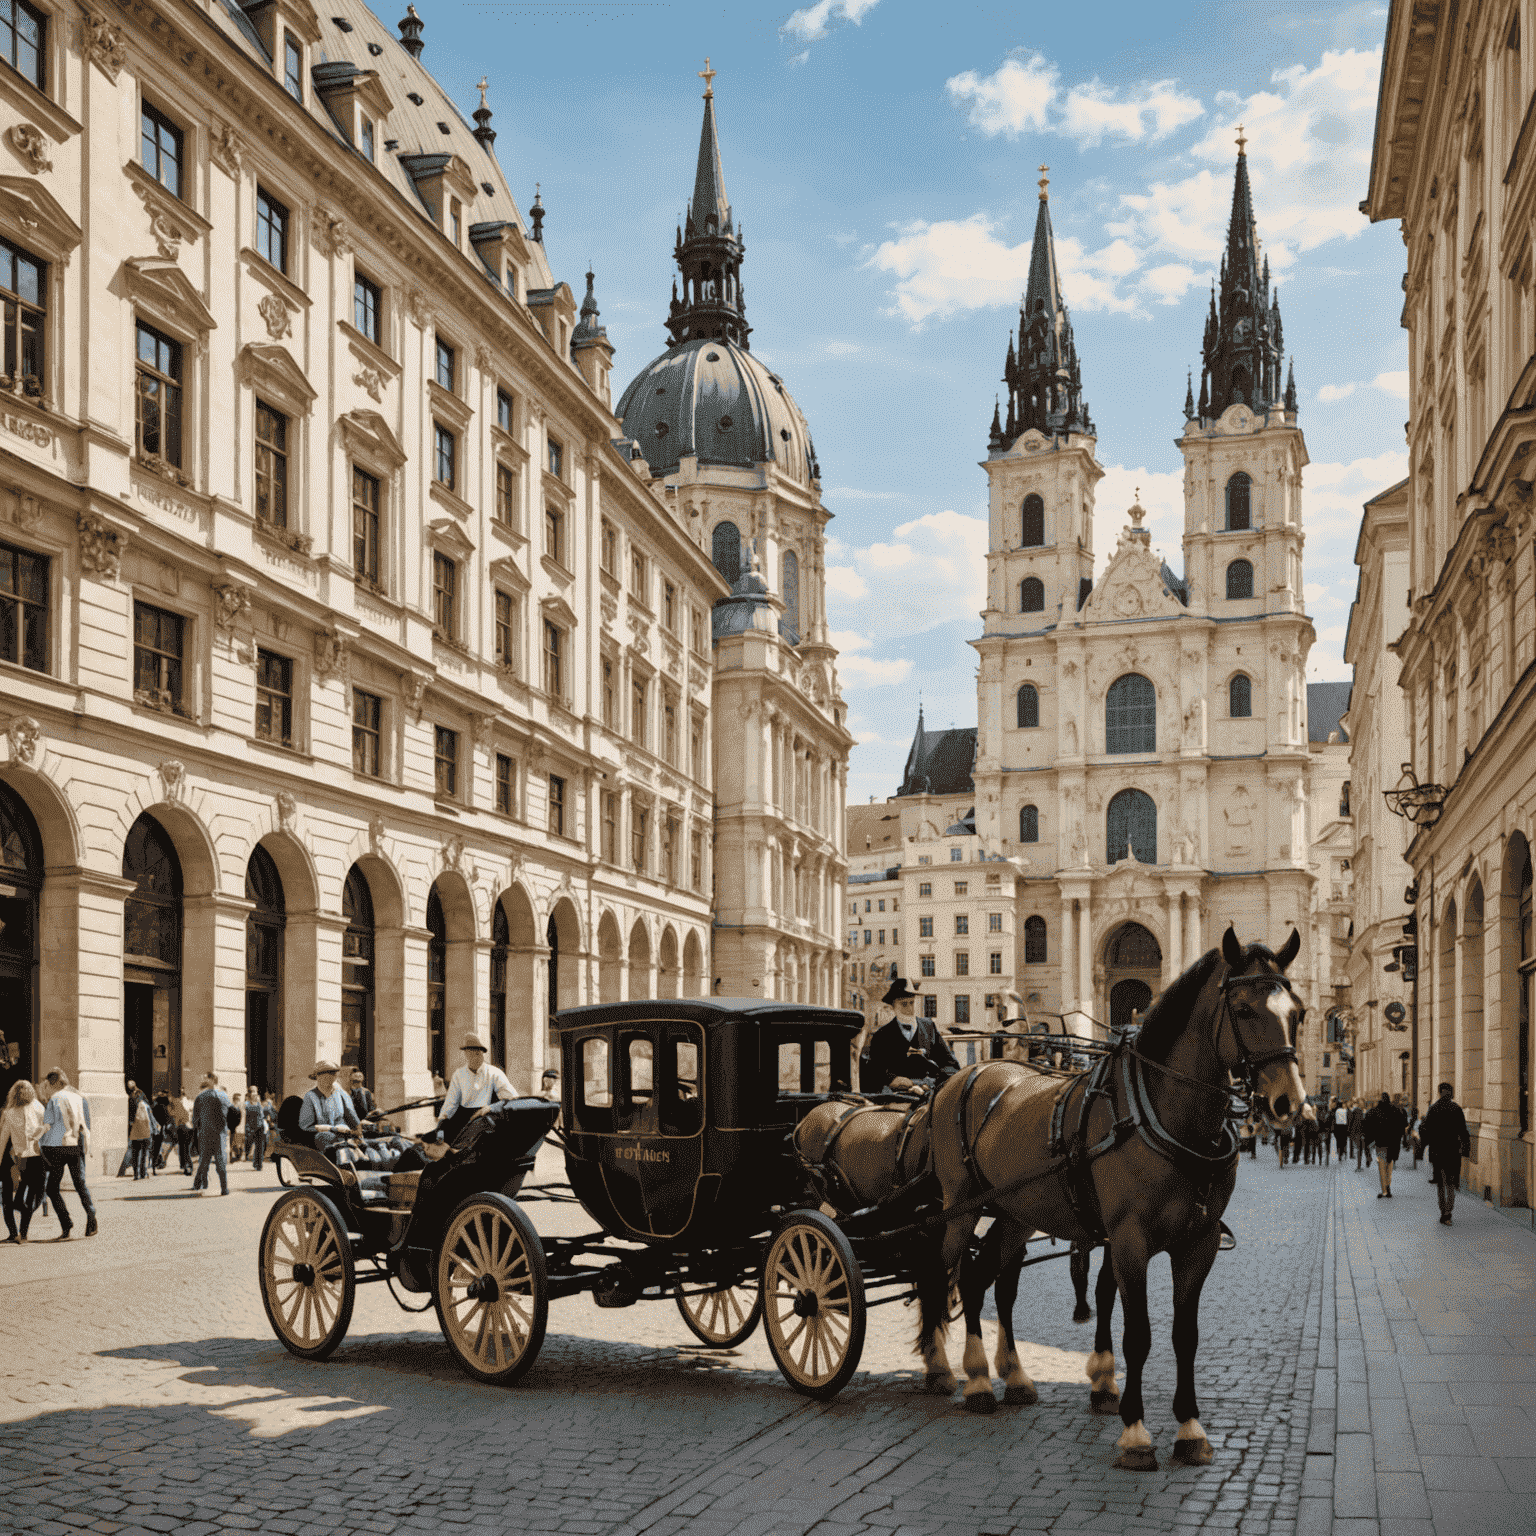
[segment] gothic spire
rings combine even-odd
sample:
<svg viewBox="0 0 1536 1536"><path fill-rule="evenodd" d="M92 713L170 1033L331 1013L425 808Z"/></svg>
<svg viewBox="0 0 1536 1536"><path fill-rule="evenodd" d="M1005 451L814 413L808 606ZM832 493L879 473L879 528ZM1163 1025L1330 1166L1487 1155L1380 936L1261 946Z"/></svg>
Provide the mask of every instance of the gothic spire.
<svg viewBox="0 0 1536 1536"><path fill-rule="evenodd" d="M736 228L726 193L719 147L712 84L716 74L707 58L705 70L698 72L705 81L704 109L693 196L673 251L682 279L682 298L674 291L667 323L671 345L702 339L720 340L747 348L750 329L744 318L744 297L740 282L740 266L745 254L740 230Z"/></svg>
<svg viewBox="0 0 1536 1536"><path fill-rule="evenodd" d="M1026 291L1021 306L1017 348L1010 333L1003 377L1009 397L1006 426L992 451L1007 451L1019 435L1033 428L1047 435L1076 431L1091 434L1094 429L1082 396L1081 372L1069 317L1061 289L1049 209L1047 167L1042 165L1038 208Z"/></svg>

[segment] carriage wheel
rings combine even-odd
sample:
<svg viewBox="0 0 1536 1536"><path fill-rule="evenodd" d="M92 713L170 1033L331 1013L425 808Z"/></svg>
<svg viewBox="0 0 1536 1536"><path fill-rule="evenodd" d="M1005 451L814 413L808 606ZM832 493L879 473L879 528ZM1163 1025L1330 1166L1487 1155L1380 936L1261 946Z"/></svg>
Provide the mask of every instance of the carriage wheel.
<svg viewBox="0 0 1536 1536"><path fill-rule="evenodd" d="M772 1241L764 1261L762 1291L766 1335L771 1352L783 1375L798 1393L820 1399L832 1398L845 1386L857 1368L865 1337L866 1314L862 1276L849 1242L837 1225L819 1212L802 1210L787 1217Z"/></svg>
<svg viewBox="0 0 1536 1536"><path fill-rule="evenodd" d="M711 1292L686 1294L680 1290L675 1299L683 1319L694 1335L704 1343L719 1348L731 1348L747 1339L756 1328L762 1316L762 1292L754 1277L741 1284L722 1288Z"/></svg>
<svg viewBox="0 0 1536 1536"><path fill-rule="evenodd" d="M541 1349L548 1317L548 1290L544 1254L538 1234L522 1209L504 1195L489 1192L472 1195L458 1205L448 1223L438 1255L434 1297L441 1330L465 1372L483 1382L512 1385L530 1368Z"/></svg>
<svg viewBox="0 0 1536 1536"><path fill-rule="evenodd" d="M341 1342L350 1324L356 1293L355 1265L345 1218L330 1197L307 1188L281 1196L265 1220L260 1247L259 1278L263 1301L271 1327L287 1350L304 1359L325 1360Z"/></svg>

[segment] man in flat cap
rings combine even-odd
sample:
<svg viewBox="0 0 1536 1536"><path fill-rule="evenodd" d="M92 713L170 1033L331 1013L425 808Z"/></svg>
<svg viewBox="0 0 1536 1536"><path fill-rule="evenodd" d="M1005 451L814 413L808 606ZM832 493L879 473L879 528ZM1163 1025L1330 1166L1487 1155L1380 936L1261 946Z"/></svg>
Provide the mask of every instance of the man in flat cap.
<svg viewBox="0 0 1536 1536"><path fill-rule="evenodd" d="M870 1042L868 1076L877 1090L886 1087L905 1092L929 1082L936 1086L958 1071L958 1064L952 1050L939 1034L932 1020L916 1014L917 991L905 979L896 974L882 1001L894 1010L894 1017L872 1035Z"/></svg>
<svg viewBox="0 0 1536 1536"><path fill-rule="evenodd" d="M438 1116L438 1127L445 1141L451 1144L473 1116L495 1102L515 1099L521 1096L502 1069L487 1063L487 1046L478 1035L471 1034L465 1038L462 1048L465 1064L456 1070L449 1085L447 1094Z"/></svg>

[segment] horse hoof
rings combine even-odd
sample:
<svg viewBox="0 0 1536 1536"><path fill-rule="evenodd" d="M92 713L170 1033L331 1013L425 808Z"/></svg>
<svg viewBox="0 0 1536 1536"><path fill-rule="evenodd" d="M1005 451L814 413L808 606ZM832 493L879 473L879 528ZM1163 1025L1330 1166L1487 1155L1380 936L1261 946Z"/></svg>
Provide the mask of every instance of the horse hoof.
<svg viewBox="0 0 1536 1536"><path fill-rule="evenodd" d="M1120 1399L1118 1391L1104 1391L1095 1388L1090 1395L1091 1411L1095 1414L1107 1416L1119 1413Z"/></svg>
<svg viewBox="0 0 1536 1536"><path fill-rule="evenodd" d="M1091 1320L1094 1315L1092 1309L1086 1305L1074 1309L1072 1320L1075 1323L1082 1323Z"/></svg>
<svg viewBox="0 0 1536 1536"><path fill-rule="evenodd" d="M984 1391L978 1391L963 1398L963 1405L967 1412L984 1415L991 1415L996 1411L997 1403L993 1392L990 1387Z"/></svg>
<svg viewBox="0 0 1536 1536"><path fill-rule="evenodd" d="M1015 1406L1033 1406L1039 1402L1039 1394L1036 1388L1032 1386L1017 1386L1015 1387L1005 1387L1003 1400L1006 1405Z"/></svg>
<svg viewBox="0 0 1536 1536"><path fill-rule="evenodd" d="M1191 1466L1202 1466L1210 1464L1214 1458L1214 1453L1208 1439L1180 1439L1175 1442L1172 1457L1174 1463Z"/></svg>
<svg viewBox="0 0 1536 1536"><path fill-rule="evenodd" d="M952 1395L958 1383L954 1375L927 1375L922 1390L925 1395L931 1395L948 1397Z"/></svg>
<svg viewBox="0 0 1536 1536"><path fill-rule="evenodd" d="M1140 1471L1158 1470L1158 1464L1153 1447L1128 1447L1118 1455L1113 1465L1117 1468Z"/></svg>

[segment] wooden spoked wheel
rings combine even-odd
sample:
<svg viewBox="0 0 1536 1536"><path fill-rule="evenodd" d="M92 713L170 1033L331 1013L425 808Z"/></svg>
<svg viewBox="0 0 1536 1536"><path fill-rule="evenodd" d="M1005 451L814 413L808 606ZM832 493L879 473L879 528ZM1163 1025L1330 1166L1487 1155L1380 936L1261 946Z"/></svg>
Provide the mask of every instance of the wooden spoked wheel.
<svg viewBox="0 0 1536 1536"><path fill-rule="evenodd" d="M801 1210L786 1217L769 1247L763 1266L762 1299L768 1345L783 1375L797 1392L818 1399L832 1398L847 1384L857 1367L865 1338L866 1314L862 1276L849 1242L835 1223L817 1211Z"/></svg>
<svg viewBox="0 0 1536 1536"><path fill-rule="evenodd" d="M684 1321L696 1337L704 1343L719 1348L731 1348L747 1339L757 1327L762 1315L762 1293L754 1277L745 1283L705 1293L677 1293L675 1300Z"/></svg>
<svg viewBox="0 0 1536 1536"><path fill-rule="evenodd" d="M325 1195L306 1187L281 1196L270 1212L263 1229L259 1261L259 1281L269 1323L284 1347L297 1356L315 1361L328 1358L344 1338L352 1317L356 1291L355 1266L346 1222L336 1204Z"/></svg>
<svg viewBox="0 0 1536 1536"><path fill-rule="evenodd" d="M541 1347L548 1319L548 1292L544 1254L540 1238L526 1215L513 1201L500 1193L478 1193L463 1200L449 1219L437 1259L434 1299L442 1332L465 1372L480 1381L505 1385L513 1384L531 1367Z"/></svg>

